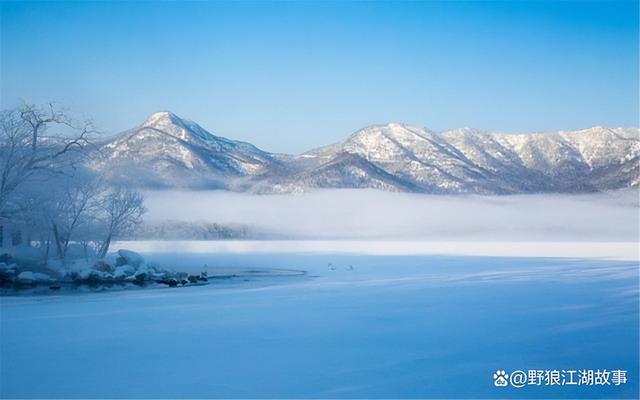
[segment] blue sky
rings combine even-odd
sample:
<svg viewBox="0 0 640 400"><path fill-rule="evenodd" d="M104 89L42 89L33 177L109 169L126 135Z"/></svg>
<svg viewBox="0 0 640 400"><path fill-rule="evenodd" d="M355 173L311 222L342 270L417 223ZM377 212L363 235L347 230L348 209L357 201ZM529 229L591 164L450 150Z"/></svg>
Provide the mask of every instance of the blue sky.
<svg viewBox="0 0 640 400"><path fill-rule="evenodd" d="M596 125L639 126L638 3L634 1L580 2L502 2L263 2L259 3L193 2L1 2L0 97L3 109L26 101L39 103L55 101L76 113L92 117L100 128L111 134L139 124L153 111L168 110L196 121L215 134L251 142L269 151L297 152L339 140L363 126L394 121L405 122L438 130L466 126L501 131L531 131L581 128Z"/></svg>

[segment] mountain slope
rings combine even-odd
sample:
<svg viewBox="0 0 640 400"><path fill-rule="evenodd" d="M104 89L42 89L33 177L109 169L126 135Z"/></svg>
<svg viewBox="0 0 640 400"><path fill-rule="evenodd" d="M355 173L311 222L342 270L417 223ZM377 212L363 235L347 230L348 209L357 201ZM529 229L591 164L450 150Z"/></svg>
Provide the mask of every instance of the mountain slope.
<svg viewBox="0 0 640 400"><path fill-rule="evenodd" d="M310 167L302 168L298 165L290 168L289 173L275 176L258 177L250 190L255 193L282 193L303 192L308 190L326 188L369 188L389 191L422 192L421 188L410 182L387 172L359 155L345 152L333 155L328 161Z"/></svg>

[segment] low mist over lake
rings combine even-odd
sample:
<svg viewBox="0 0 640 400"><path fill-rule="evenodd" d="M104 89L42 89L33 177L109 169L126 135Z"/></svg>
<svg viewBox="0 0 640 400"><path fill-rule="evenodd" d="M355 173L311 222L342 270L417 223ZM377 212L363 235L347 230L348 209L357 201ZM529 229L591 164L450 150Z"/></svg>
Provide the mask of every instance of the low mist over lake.
<svg viewBox="0 0 640 400"><path fill-rule="evenodd" d="M162 191L146 193L146 203L149 211L145 219L150 222L163 220L206 221L227 224L244 224L268 236L314 239L341 238L383 238L441 240L541 240L637 241L639 236L637 221L639 208L638 191L632 190L593 194L545 194L506 196L436 196L363 190L326 190L294 195L251 195L218 191Z"/></svg>

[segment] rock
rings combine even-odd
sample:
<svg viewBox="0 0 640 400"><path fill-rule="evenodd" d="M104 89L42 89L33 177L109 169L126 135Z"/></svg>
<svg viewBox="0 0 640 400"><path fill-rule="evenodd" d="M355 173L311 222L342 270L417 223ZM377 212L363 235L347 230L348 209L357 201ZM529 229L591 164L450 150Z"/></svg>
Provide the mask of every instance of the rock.
<svg viewBox="0 0 640 400"><path fill-rule="evenodd" d="M117 275L126 277L135 274L136 271L135 268L130 265L127 264L116 267L113 273L115 277Z"/></svg>
<svg viewBox="0 0 640 400"><path fill-rule="evenodd" d="M17 268L17 264L12 264L8 265L5 263L0 263L0 272L3 271L16 271L18 267Z"/></svg>
<svg viewBox="0 0 640 400"><path fill-rule="evenodd" d="M108 273L112 273L114 272L114 268L110 265L104 261L100 260L96 261L93 267L93 269L103 272Z"/></svg>
<svg viewBox="0 0 640 400"><path fill-rule="evenodd" d="M18 276L16 282L22 284L31 284L35 283L35 278L33 272L29 271L22 271Z"/></svg>
<svg viewBox="0 0 640 400"><path fill-rule="evenodd" d="M4 264L6 263L0 263L0 282L12 282L16 279L17 271L17 267L15 264L9 265Z"/></svg>
<svg viewBox="0 0 640 400"><path fill-rule="evenodd" d="M203 282L207 282L208 280L206 273L203 273L199 275L189 275L187 278L190 284L191 283Z"/></svg>
<svg viewBox="0 0 640 400"><path fill-rule="evenodd" d="M162 273L167 272L158 266L153 264L146 264L142 267L145 267L148 271L149 273L153 274L158 273Z"/></svg>
<svg viewBox="0 0 640 400"><path fill-rule="evenodd" d="M92 273L97 272L92 270L86 269L88 270L82 270L74 274L73 275L74 280L79 280L81 281L88 280Z"/></svg>
<svg viewBox="0 0 640 400"><path fill-rule="evenodd" d="M165 272L157 272L151 274L151 278L158 281L161 280L170 278L169 274Z"/></svg>
<svg viewBox="0 0 640 400"><path fill-rule="evenodd" d="M84 281L90 283L100 283L111 282L114 280L114 276L108 273L92 269L86 269L88 270L83 270L79 272L77 276L79 281Z"/></svg>
<svg viewBox="0 0 640 400"><path fill-rule="evenodd" d="M203 272L199 275L190 275L186 278L189 282L190 283L207 282L209 280L207 277L207 273L205 272Z"/></svg>
<svg viewBox="0 0 640 400"><path fill-rule="evenodd" d="M134 275L135 281L138 282L142 282L146 281L149 277L149 275L146 270L142 271L137 271Z"/></svg>
<svg viewBox="0 0 640 400"><path fill-rule="evenodd" d="M138 267L135 274L133 275L140 274L144 274L148 276L148 277L152 277L150 276L155 273L155 269L150 266L146 265L147 264L142 264L142 265Z"/></svg>
<svg viewBox="0 0 640 400"><path fill-rule="evenodd" d="M106 262L106 263L111 265L114 266L125 265L123 264L118 264L118 259L122 258L115 252L111 252L113 253L109 253L102 258L102 261Z"/></svg>
<svg viewBox="0 0 640 400"><path fill-rule="evenodd" d="M45 283L54 282L57 280L47 274L41 273L34 273L34 276L36 280L36 282L41 283Z"/></svg>
<svg viewBox="0 0 640 400"><path fill-rule="evenodd" d="M173 278L168 278L170 279L163 279L158 281L158 283L164 284L170 286L170 287L174 287L178 285L178 281L177 280Z"/></svg>
<svg viewBox="0 0 640 400"><path fill-rule="evenodd" d="M22 271L17 277L17 283L22 284L29 284L46 283L53 282L56 280L46 274L40 273L35 273L31 271Z"/></svg>
<svg viewBox="0 0 640 400"><path fill-rule="evenodd" d="M7 262L11 261L12 257L11 255L7 253L4 253L0 255L0 262L5 263L9 263Z"/></svg>
<svg viewBox="0 0 640 400"><path fill-rule="evenodd" d="M144 258L139 254L135 252L128 250L121 249L117 251L120 258L126 262L124 263L132 266L137 269L144 264Z"/></svg>
<svg viewBox="0 0 640 400"><path fill-rule="evenodd" d="M130 273L128 273L123 270L116 269L116 270L113 275L114 279L114 280L119 281L125 280L127 277L133 275Z"/></svg>

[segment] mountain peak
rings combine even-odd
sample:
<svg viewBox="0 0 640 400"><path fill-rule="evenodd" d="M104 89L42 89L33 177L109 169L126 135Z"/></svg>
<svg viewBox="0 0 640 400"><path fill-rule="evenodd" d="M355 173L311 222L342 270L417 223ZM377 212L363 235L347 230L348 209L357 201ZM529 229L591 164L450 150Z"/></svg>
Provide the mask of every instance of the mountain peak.
<svg viewBox="0 0 640 400"><path fill-rule="evenodd" d="M386 127L390 129L406 129L408 125L403 123L397 122L391 122L387 124Z"/></svg>
<svg viewBox="0 0 640 400"><path fill-rule="evenodd" d="M370 125L363 128L359 130L363 131L368 131L391 130L407 130L413 127L408 124L395 121L387 123Z"/></svg>
<svg viewBox="0 0 640 400"><path fill-rule="evenodd" d="M148 118L142 126L142 128L150 128L161 131L187 141L194 140L199 140L210 141L219 139L191 120L181 118L169 111L161 111L155 113L148 117Z"/></svg>
<svg viewBox="0 0 640 400"><path fill-rule="evenodd" d="M347 138L347 142L354 140L360 140L364 139L368 141L372 140L376 141L380 138L391 138L395 140L413 140L416 138L424 138L424 136L433 133L429 129L418 127L403 123L396 122L392 122L381 125L372 125L357 131Z"/></svg>
<svg viewBox="0 0 640 400"><path fill-rule="evenodd" d="M166 125L171 123L175 123L181 119L169 111L160 111L155 113L148 117L143 126L147 126Z"/></svg>

